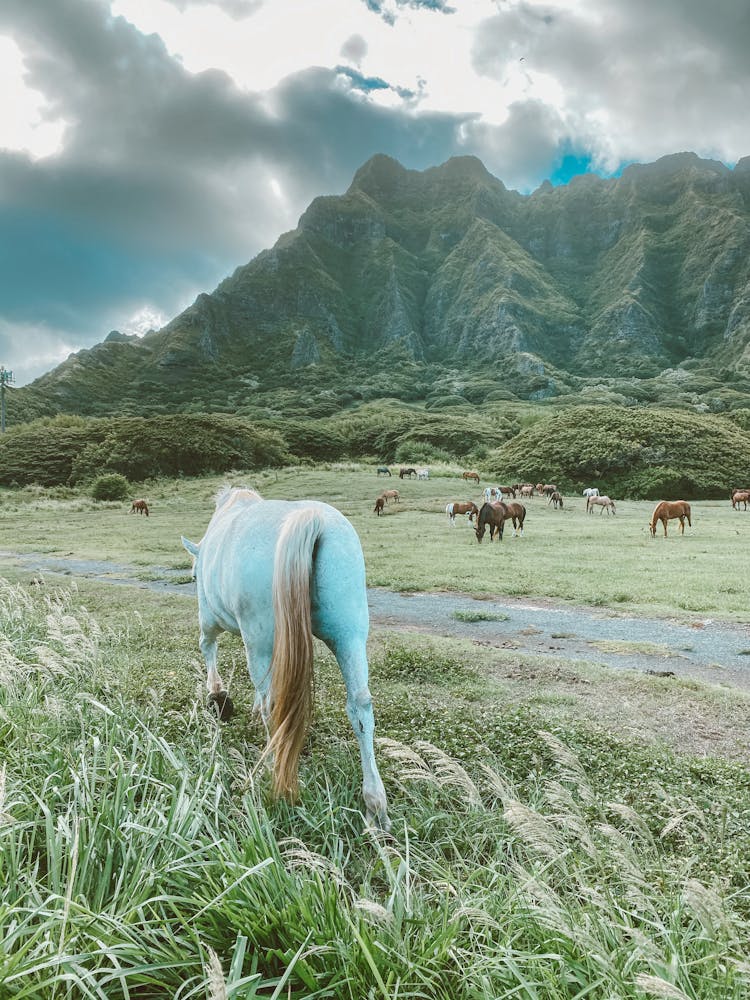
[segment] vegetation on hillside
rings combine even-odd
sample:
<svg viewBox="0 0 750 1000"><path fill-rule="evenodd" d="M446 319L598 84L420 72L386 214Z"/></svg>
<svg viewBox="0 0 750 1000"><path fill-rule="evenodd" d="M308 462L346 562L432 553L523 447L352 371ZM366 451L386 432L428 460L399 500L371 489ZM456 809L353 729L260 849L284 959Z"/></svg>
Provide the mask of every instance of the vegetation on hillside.
<svg viewBox="0 0 750 1000"><path fill-rule="evenodd" d="M538 422L519 434L488 457L491 470L498 477L512 473L531 481L554 481L564 489L579 489L583 486L595 486L613 496L637 499L657 499L661 497L708 498L727 496L729 488L746 482L750 473L750 435L735 423L714 416L689 414L673 410L611 407L573 407Z"/></svg>

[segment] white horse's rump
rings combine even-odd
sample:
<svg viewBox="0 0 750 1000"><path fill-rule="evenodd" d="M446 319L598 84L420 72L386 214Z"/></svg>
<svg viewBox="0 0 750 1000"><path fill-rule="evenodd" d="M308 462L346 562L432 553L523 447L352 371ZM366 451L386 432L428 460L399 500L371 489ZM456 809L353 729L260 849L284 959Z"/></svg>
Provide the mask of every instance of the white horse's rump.
<svg viewBox="0 0 750 1000"><path fill-rule="evenodd" d="M366 642L369 626L363 555L358 537L348 520L332 506L316 501L263 501L255 491L228 489L217 495L217 507L202 541L197 545L183 538L183 545L193 554L199 606L200 647L207 664L207 686L211 697L222 707L227 699L217 667L217 639L222 630L242 635L248 666L256 691L256 704L271 735L268 750L274 757L274 791L280 795L296 797L298 761L312 713L313 635L323 640L337 657L347 690L347 712L359 744L363 773L363 789L368 821L389 828L385 791L374 759L374 719L369 689Z"/></svg>

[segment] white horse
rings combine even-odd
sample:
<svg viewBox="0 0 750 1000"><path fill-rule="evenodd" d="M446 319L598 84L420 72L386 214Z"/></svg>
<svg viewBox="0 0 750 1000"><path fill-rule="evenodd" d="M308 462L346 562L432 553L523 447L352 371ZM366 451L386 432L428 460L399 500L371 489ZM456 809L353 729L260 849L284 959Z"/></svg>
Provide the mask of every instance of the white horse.
<svg viewBox="0 0 750 1000"><path fill-rule="evenodd" d="M582 495L587 498L592 497L596 497L600 495L599 488L587 488L583 490Z"/></svg>
<svg viewBox="0 0 750 1000"><path fill-rule="evenodd" d="M429 480L429 468L421 468L417 470L417 480Z"/></svg>
<svg viewBox="0 0 750 1000"><path fill-rule="evenodd" d="M222 719L230 717L234 708L217 669L217 639L222 630L242 635L250 674L256 690L255 707L259 709L270 737L266 753L273 755L274 794L294 799L297 795L299 758L312 716L313 634L324 641L333 652L341 668L347 692L346 710L359 744L367 822L390 829L385 791L374 757L374 718L369 688L366 646L369 624L363 553L355 529L338 510L320 501L264 501L254 490L226 487L216 496L216 508L203 538L197 545L182 537L183 546L194 556L193 569L197 584L201 650L206 661L209 701L217 706Z"/></svg>
<svg viewBox="0 0 750 1000"><path fill-rule="evenodd" d="M490 503L490 502L502 500L503 496L500 487L491 487L487 486L483 491L485 502Z"/></svg>

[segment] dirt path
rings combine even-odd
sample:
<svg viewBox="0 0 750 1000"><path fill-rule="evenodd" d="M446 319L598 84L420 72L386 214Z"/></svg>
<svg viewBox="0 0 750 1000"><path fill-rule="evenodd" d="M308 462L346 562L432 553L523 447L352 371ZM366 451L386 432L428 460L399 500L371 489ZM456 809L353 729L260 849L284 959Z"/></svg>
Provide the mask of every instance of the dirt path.
<svg viewBox="0 0 750 1000"><path fill-rule="evenodd" d="M687 625L676 621L619 615L608 610L514 599L500 596L488 600L450 593L400 593L371 588L368 593L372 625L433 635L467 638L477 643L560 660L583 661L660 673L666 672L750 691L750 626L706 620ZM195 595L195 584L185 581L185 571L156 566L143 570L123 564L0 551L0 560L17 565L36 574L51 574L85 578L116 585L133 586L157 591Z"/></svg>

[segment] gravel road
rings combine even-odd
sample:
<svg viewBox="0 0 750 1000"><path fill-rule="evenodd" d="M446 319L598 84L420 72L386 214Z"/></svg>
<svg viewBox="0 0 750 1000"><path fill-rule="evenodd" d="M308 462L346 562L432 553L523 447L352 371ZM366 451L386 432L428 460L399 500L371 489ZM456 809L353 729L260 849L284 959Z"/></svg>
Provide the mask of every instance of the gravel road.
<svg viewBox="0 0 750 1000"><path fill-rule="evenodd" d="M373 587L367 591L372 624L377 627L468 639L477 643L555 659L592 662L614 667L673 674L750 691L750 626L707 619L689 622L628 616L597 608L568 606L547 601L518 600L499 595L489 600L451 593L401 593ZM50 574L86 578L102 582L191 596L195 594L195 584L185 582L185 571L156 566L146 570L110 562L51 557L40 554L0 551L0 559L37 574Z"/></svg>

